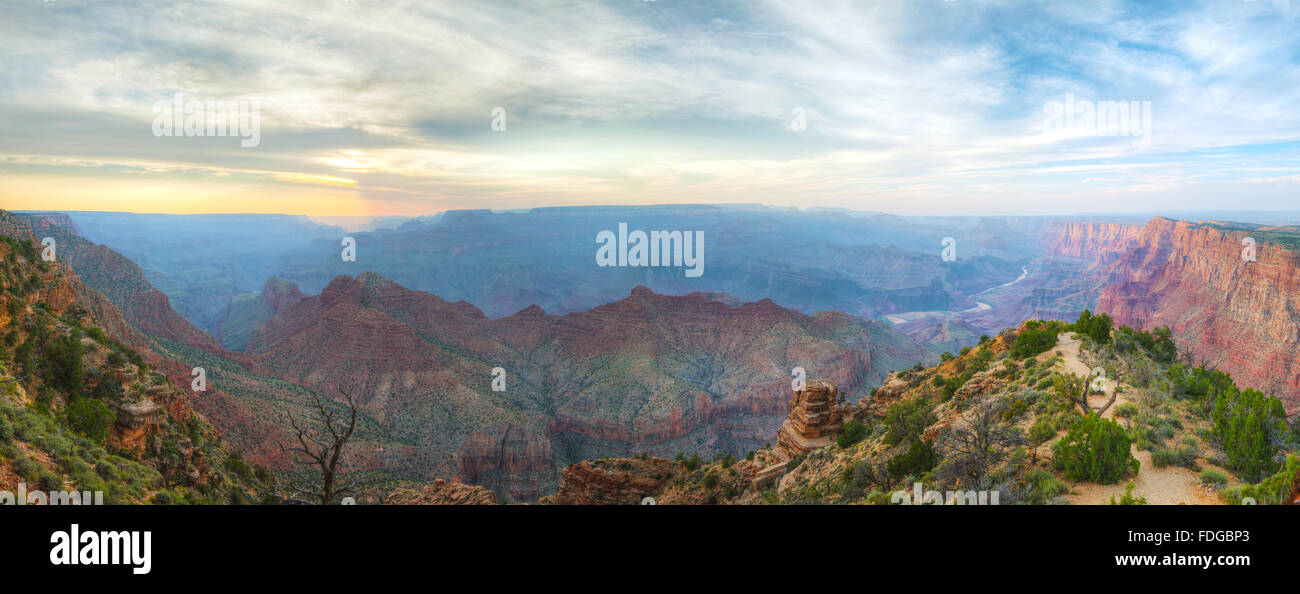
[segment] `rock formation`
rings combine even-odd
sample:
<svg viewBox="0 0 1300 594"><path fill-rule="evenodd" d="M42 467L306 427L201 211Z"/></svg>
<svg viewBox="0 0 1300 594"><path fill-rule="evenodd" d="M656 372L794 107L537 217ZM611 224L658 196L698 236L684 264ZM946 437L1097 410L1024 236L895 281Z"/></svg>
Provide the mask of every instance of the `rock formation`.
<svg viewBox="0 0 1300 594"><path fill-rule="evenodd" d="M124 429L137 430L145 427L153 423L159 408L156 404L147 399L142 399L137 402L117 406L117 424Z"/></svg>
<svg viewBox="0 0 1300 594"><path fill-rule="evenodd" d="M838 398L838 390L835 384L828 380L816 379L807 381L804 389L795 392L789 402L789 414L777 434L777 447L790 457L805 454L813 450L830 445L843 424Z"/></svg>
<svg viewBox="0 0 1300 594"><path fill-rule="evenodd" d="M483 487L448 481L443 479L438 479L418 490L411 488L403 488L395 490L386 500L384 504L395 505L494 505L498 503L495 493Z"/></svg>
<svg viewBox="0 0 1300 594"><path fill-rule="evenodd" d="M541 502L545 504L568 505L590 505L615 504L632 505L641 504L644 498L656 494L664 484L680 470L680 464L671 460L660 458L609 458L584 461L567 467L562 471L562 479L555 495L544 498Z"/></svg>

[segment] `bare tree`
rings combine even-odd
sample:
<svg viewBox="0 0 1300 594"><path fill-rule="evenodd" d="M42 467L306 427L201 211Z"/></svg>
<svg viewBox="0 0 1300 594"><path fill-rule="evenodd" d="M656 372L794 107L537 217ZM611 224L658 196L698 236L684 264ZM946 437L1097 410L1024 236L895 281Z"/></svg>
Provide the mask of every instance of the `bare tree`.
<svg viewBox="0 0 1300 594"><path fill-rule="evenodd" d="M990 474L1009 457L1012 448L1028 443L1022 432L1007 416L1008 406L1005 401L995 396L987 396L974 403L936 442L946 461L936 471L936 476L946 482L961 483L978 488L985 487Z"/></svg>
<svg viewBox="0 0 1300 594"><path fill-rule="evenodd" d="M314 467L322 473L320 485L290 485L290 499L303 503L317 503L328 505L337 498L352 492L354 485L338 486L338 466L341 460L344 447L354 432L359 404L355 396L356 388L353 384L339 389L345 408L342 412L326 404L325 399L314 391L309 393L324 429L308 429L290 413L289 423L294 432L294 437L289 446L280 443L281 450L296 464L307 467ZM344 413L336 419L336 412Z"/></svg>

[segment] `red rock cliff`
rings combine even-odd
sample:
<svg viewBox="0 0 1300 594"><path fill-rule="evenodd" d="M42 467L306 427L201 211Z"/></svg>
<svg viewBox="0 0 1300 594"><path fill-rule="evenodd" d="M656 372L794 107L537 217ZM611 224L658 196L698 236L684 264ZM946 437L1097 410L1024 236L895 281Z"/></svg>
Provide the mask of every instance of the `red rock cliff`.
<svg viewBox="0 0 1300 594"><path fill-rule="evenodd" d="M1111 313L1118 323L1143 328L1170 325L1181 348L1189 349L1196 360L1206 362L1232 374L1239 384L1276 392L1293 412L1300 403L1300 254L1265 239L1269 233L1209 224L1198 224L1157 218L1147 224L1129 247L1110 266L1096 310ZM1256 235L1256 261L1248 262L1242 258L1244 237Z"/></svg>

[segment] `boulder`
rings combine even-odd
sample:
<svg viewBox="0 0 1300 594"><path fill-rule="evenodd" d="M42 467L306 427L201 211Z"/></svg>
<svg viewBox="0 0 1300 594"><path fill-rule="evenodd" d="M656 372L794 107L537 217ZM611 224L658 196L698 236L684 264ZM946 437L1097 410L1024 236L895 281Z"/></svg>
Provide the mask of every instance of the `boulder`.
<svg viewBox="0 0 1300 594"><path fill-rule="evenodd" d="M876 391L874 397L878 401L887 402L895 400L902 396L907 391L910 386L906 381L899 379L895 373L891 372L884 382Z"/></svg>
<svg viewBox="0 0 1300 594"><path fill-rule="evenodd" d="M159 407L152 401L148 399L142 399L136 403L122 404L117 407L117 424L124 429L133 430L139 429L149 425L155 421Z"/></svg>

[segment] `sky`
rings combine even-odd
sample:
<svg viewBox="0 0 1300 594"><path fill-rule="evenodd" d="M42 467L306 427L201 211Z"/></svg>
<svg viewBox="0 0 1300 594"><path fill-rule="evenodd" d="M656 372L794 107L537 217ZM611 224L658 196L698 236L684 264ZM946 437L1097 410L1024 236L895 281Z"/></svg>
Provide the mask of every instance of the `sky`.
<svg viewBox="0 0 1300 594"><path fill-rule="evenodd" d="M0 207L16 210L98 210L182 213L268 212L330 216L418 215L463 208L513 209L582 204L745 203L942 215L1160 211L1164 209L1289 210L1300 205L1300 0L1218 0L1169 2L913 0L900 2L615 0L597 1L281 0L180 1L0 0ZM185 102L243 104L249 127L242 136L190 135L161 125L178 93L184 116L193 112ZM1090 128L1086 107L1102 105L1132 107L1123 128Z"/></svg>

